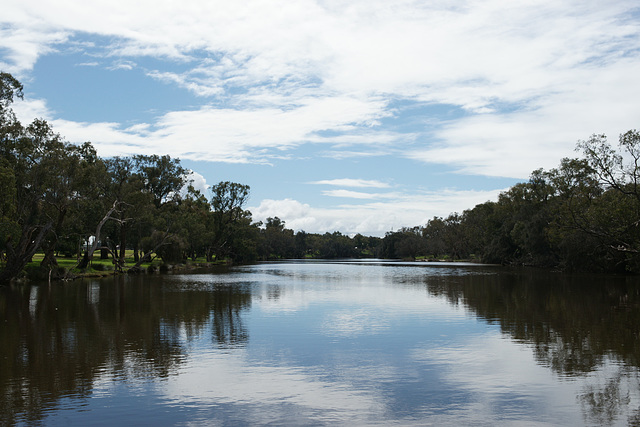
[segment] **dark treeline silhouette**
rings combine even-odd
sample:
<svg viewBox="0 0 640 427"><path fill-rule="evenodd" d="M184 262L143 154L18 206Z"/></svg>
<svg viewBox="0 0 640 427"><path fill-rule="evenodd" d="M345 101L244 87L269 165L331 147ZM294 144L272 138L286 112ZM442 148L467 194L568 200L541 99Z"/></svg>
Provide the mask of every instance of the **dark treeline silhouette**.
<svg viewBox="0 0 640 427"><path fill-rule="evenodd" d="M475 259L492 263L537 265L570 269L639 272L638 252L640 248L640 192L639 187L640 135L635 129L620 136L620 150L613 149L602 134L579 143L583 159L563 159L558 169L534 171L528 182L518 184L500 195L498 201L483 203L463 212L434 218L423 225L387 233L385 237L349 236L338 233L314 234L288 229L279 217L268 218L265 223L252 221L251 212L243 208L251 191L247 185L225 181L212 186L209 198L190 185L189 172L170 156L140 155L128 157L100 158L91 143L75 145L65 142L45 120L37 119L25 127L18 121L11 107L15 98L22 98L23 85L9 74L0 72L0 285L20 276L38 251L45 254L33 276L68 277L70 270L58 268L56 257L60 255L77 258L77 270L85 269L98 251L101 257L111 257L115 270L125 270L125 250L132 251L135 264L129 271L139 271L142 264L158 257L166 264L177 264L189 259L226 260L237 262L286 258L344 258L351 257Z"/></svg>
<svg viewBox="0 0 640 427"><path fill-rule="evenodd" d="M499 274L461 274L454 277L434 274L425 276L424 281L429 294L443 298L454 306L463 305L475 315L499 326L503 334L516 342L527 344L532 351L537 363L566 378L591 375L613 360L615 361L608 374L592 376L576 397L583 410L586 425L614 425L623 414L629 414L626 425L639 425L640 409L628 396L639 391L637 368L640 364L640 345L637 332L640 327L640 288L636 277L617 275L579 274L560 274L548 270L509 268Z"/></svg>
<svg viewBox="0 0 640 427"><path fill-rule="evenodd" d="M336 233L320 235L289 231L278 217L268 218L266 224L252 221L251 212L243 208L249 197L250 189L247 185L225 181L212 186L209 198L190 185L189 172L181 166L180 161L169 156L141 155L126 157L100 158L90 142L79 145L67 143L45 120L37 119L25 127L18 121L11 107L14 99L23 97L23 85L8 73L0 73L0 285L22 275L28 266L32 277L66 278L74 271L86 269L97 252L103 258L112 258L115 270L124 271L126 250L133 254L134 266L128 266L128 272L140 271L142 264L158 257L166 264L176 264L190 260L249 262L261 259L313 257L350 257L371 255L381 239L359 235L351 237ZM78 265L71 269L58 268L58 256L75 257ZM30 264L36 251L44 253L44 258L35 270Z"/></svg>
<svg viewBox="0 0 640 427"><path fill-rule="evenodd" d="M5 425L40 425L43 418L67 399L88 400L105 382L174 377L191 362L200 363L197 354L193 360L193 346L201 346L203 338L211 344L202 348L218 349L232 357L228 350L246 347L250 342L251 325L245 321L255 299L260 304L267 293L269 300L278 300L285 292L286 284L269 281L266 288L256 292L255 282L236 280L226 266L219 266L218 275L195 275L186 280L171 275L129 276L78 281L66 286L13 286L0 288L0 318L5 324L0 330L0 414ZM560 274L546 270L511 268L492 274L493 269L473 269L452 274L447 268L421 276L408 276L402 286L418 288L499 327L503 335L531 350L537 363L563 378L590 377L586 387L578 390L577 400L586 411L586 425L615 425L620 415L629 414L629 425L638 425L640 410L633 398L638 392L638 367L640 363L640 285L635 277L619 275L578 274Z"/></svg>
<svg viewBox="0 0 640 427"><path fill-rule="evenodd" d="M88 398L93 392L96 380L107 375L116 375L120 378L166 378L175 374L185 360L188 343L210 332L212 344L219 348L244 347L249 337L240 314L251 307L251 295L246 287L222 284L208 285L182 293L180 283L163 281L163 276L158 276L151 282L140 276L120 276L103 283L98 280L76 282L74 286L26 286L4 287L0 289L0 303L3 322L15 326L0 328L2 362L0 366L0 411L3 425L16 425L22 417L29 424L39 425L45 413L62 398L73 396Z"/></svg>
<svg viewBox="0 0 640 427"><path fill-rule="evenodd" d="M586 141L579 142L577 147L584 155L578 159L563 158L558 168L546 171L541 168L533 172L528 182L517 184L501 194L496 202L486 202L464 212L452 214L445 218L435 217L425 225L389 233L383 238L382 256L414 258L421 255L437 258L445 256L452 259L473 258L490 263L544 266L572 270L640 273L640 167L640 132L632 130L620 135L618 151L611 146L604 135L594 135Z"/></svg>

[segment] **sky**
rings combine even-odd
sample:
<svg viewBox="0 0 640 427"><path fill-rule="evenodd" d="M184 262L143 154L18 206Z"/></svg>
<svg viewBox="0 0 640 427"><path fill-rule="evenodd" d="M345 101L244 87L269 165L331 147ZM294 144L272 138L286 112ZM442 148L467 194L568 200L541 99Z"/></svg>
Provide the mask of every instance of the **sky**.
<svg viewBox="0 0 640 427"><path fill-rule="evenodd" d="M516 183L526 181L533 170L555 168L563 157L577 157L576 142L604 132L615 145L620 134L640 126L640 4L635 0L521 0L432 0L234 0L72 1L4 0L0 17L0 70L15 75L25 86L24 100L13 105L23 124L43 117L70 143L92 142L101 157L141 154L170 155L191 171L195 186L210 196L206 188L224 180L250 185L252 193L247 206L256 221L278 216L289 228L315 233L334 232L383 236L386 232L424 224L435 216L443 217L493 199Z"/></svg>

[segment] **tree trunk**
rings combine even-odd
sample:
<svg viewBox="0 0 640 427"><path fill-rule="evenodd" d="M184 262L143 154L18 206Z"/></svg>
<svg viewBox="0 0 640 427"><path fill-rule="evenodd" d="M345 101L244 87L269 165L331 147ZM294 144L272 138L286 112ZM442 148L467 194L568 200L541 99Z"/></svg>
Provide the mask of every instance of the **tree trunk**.
<svg viewBox="0 0 640 427"><path fill-rule="evenodd" d="M166 240L171 234L167 231L165 235L161 241L151 250L147 252L137 261L135 265L128 270L128 272L135 273L139 272L141 264L145 262L151 261L151 254L155 253L162 245L164 245Z"/></svg>
<svg viewBox="0 0 640 427"><path fill-rule="evenodd" d="M54 233L52 233L52 239L45 245L44 252L44 257L40 264L40 269L52 271L51 270L58 267L57 261L55 257L55 248L57 243L58 237L62 229L62 227L67 211L66 207L59 208L57 221L54 229Z"/></svg>
<svg viewBox="0 0 640 427"><path fill-rule="evenodd" d="M57 261L54 252L54 248L55 242L53 242L45 251L44 257L40 264L40 268L44 270L50 270L58 267Z"/></svg>
<svg viewBox="0 0 640 427"><path fill-rule="evenodd" d="M42 226L33 226L23 229L20 240L15 248L9 241L7 244L7 262L5 268L0 273L0 285L7 284L13 279L17 277L41 245L44 238L54 225L52 221Z"/></svg>
<svg viewBox="0 0 640 427"><path fill-rule="evenodd" d="M126 265L125 264L125 257L126 247L127 241L126 243L127 234L126 225L124 222L121 224L120 233L120 243L119 260L119 264L122 266Z"/></svg>
<svg viewBox="0 0 640 427"><path fill-rule="evenodd" d="M88 250L80 263L78 267L82 269L86 268L91 261L94 253L97 248L99 243L101 243L100 239L101 229L108 219L111 219L111 215L116 208L118 202L116 199L110 209L102 219L97 226L94 235L94 240L92 244ZM104 249L101 249L101 259L108 259L108 252L105 253Z"/></svg>

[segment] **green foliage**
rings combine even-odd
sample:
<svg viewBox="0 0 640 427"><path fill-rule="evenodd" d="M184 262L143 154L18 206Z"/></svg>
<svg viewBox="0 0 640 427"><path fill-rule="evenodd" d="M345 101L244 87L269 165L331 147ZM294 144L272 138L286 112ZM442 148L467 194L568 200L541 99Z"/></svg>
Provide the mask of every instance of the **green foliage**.
<svg viewBox="0 0 640 427"><path fill-rule="evenodd" d="M480 259L485 262L536 265L572 269L627 272L640 272L640 132L632 130L620 135L618 148L611 147L604 135L594 135L577 145L584 155L582 159L563 159L557 169L533 171L527 182L517 184L501 194L497 201L483 203L465 211L431 219L426 224L387 233L383 239L358 235L352 237L338 233L313 234L286 228L285 222L277 217L268 218L265 224L253 222L251 212L244 209L250 193L249 186L225 180L211 187L211 200L188 186L188 173L177 160L165 155L100 158L89 142L79 145L67 144L45 120L38 119L23 127L10 107L13 101L22 98L23 86L9 74L0 72L0 274L0 284L19 276L36 251L43 251L39 274L30 263L30 276L58 270L55 253L84 260L76 268L87 269L97 248L109 253L117 270L127 268L126 250L133 254L136 269L156 254L167 264L199 259L250 262L258 259L378 257L413 259Z"/></svg>
<svg viewBox="0 0 640 427"><path fill-rule="evenodd" d="M162 243L156 252L165 264L174 264L184 262L184 250L186 246L186 242L179 235L169 235ZM156 231L152 234L151 239L155 246L159 241L164 238L163 233Z"/></svg>
<svg viewBox="0 0 640 427"><path fill-rule="evenodd" d="M454 213L445 218L435 217L424 226L387 233L379 249L380 256L394 258L440 258L457 259L479 256L482 261L492 263L545 266L579 270L630 272L640 273L640 132L632 130L620 136L618 151L609 145L604 135L595 135L577 145L584 155L583 159L563 159L558 168L547 171L540 169L533 172L528 182L517 184L501 194L496 202L486 202L460 214Z"/></svg>
<svg viewBox="0 0 640 427"><path fill-rule="evenodd" d="M246 226L250 226L251 213L242 209L249 197L250 187L242 184L225 181L214 185L211 189L212 194L211 205L213 212L211 220L211 225L213 229L213 239L209 251L214 253L218 258L233 257L239 256L244 257L242 248L246 248L246 244L241 244L240 233L240 229Z"/></svg>
<svg viewBox="0 0 640 427"><path fill-rule="evenodd" d="M17 238L20 232L20 227L16 217L16 190L15 175L8 161L4 158L0 158L0 253L4 252L7 248L7 242L12 239Z"/></svg>

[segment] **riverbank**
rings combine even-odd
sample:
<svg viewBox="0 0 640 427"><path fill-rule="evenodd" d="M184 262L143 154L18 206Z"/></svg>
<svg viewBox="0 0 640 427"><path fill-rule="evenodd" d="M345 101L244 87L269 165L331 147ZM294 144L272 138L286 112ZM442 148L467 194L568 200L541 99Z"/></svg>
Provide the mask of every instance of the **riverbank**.
<svg viewBox="0 0 640 427"><path fill-rule="evenodd" d="M78 269L79 262L77 258L61 257L56 258L57 266L51 269L43 269L40 265L44 257L43 253L37 253L18 278L16 278L16 282L45 281L68 281L86 278L99 278L125 274L148 274L182 272L213 268L218 266L229 265L227 260L208 262L204 259L188 260L182 263L168 264L159 259L155 259L150 262L144 263L135 269L136 263L132 253L125 256L124 265L117 269L112 259L93 259L86 269Z"/></svg>

